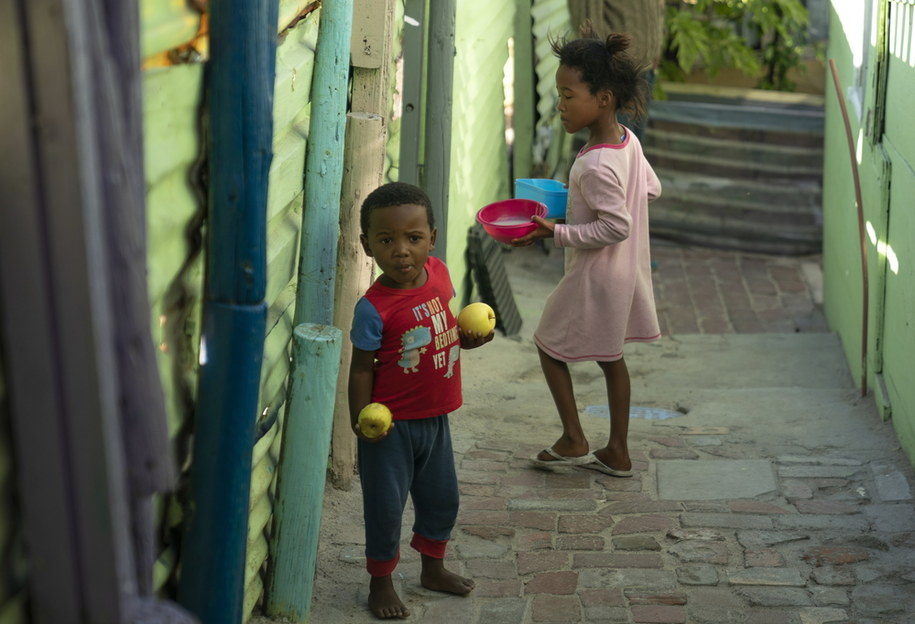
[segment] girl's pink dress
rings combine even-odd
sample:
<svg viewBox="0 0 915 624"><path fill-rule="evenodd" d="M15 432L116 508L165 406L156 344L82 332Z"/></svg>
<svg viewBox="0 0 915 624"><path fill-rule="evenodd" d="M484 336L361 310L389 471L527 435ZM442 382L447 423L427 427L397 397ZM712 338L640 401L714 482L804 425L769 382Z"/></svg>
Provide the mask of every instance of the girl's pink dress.
<svg viewBox="0 0 915 624"><path fill-rule="evenodd" d="M625 342L657 340L660 336L651 277L648 211L648 203L661 195L660 182L644 155L638 139L627 129L625 141L618 145L601 145L581 150L570 171L566 224L557 224L554 233L554 245L565 249L565 274L547 300L533 339L544 352L561 361L612 361L621 359Z"/></svg>

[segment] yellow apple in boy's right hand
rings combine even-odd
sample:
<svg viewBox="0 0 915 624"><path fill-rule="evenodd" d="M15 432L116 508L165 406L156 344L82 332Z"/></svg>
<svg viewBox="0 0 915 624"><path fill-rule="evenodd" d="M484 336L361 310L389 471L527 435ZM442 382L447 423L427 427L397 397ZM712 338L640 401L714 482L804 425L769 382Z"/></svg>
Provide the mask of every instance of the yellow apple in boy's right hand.
<svg viewBox="0 0 915 624"><path fill-rule="evenodd" d="M496 324L496 319L494 311L488 304L481 302L476 302L470 304L462 309L457 318L457 322L462 331L469 334L487 336L493 332Z"/></svg>
<svg viewBox="0 0 915 624"><path fill-rule="evenodd" d="M384 405L380 403L374 402L366 405L360 412L357 420L360 432L367 438L375 438L380 436L387 432L391 426L393 417L391 411Z"/></svg>

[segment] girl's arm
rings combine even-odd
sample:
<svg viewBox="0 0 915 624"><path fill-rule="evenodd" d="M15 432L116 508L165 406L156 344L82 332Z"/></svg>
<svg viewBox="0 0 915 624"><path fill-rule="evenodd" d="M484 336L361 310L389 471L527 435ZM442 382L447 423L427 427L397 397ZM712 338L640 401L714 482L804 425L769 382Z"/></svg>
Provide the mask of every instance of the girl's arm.
<svg viewBox="0 0 915 624"><path fill-rule="evenodd" d="M556 225L553 235L558 246L585 249L594 249L618 243L629 237L632 220L626 201L626 190L615 172L607 166L581 174L580 187L583 199L597 217L593 221L572 225Z"/></svg>

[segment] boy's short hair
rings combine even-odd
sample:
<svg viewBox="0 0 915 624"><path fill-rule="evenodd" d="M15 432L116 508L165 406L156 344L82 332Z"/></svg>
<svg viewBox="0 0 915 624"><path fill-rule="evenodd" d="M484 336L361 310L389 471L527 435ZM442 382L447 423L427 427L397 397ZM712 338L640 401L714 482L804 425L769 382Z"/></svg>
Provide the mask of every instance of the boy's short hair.
<svg viewBox="0 0 915 624"><path fill-rule="evenodd" d="M424 190L414 185L403 182L390 182L379 187L368 195L361 206L360 219L361 232L364 236L368 233L370 213L376 209L409 204L423 206L426 210L430 230L434 229L434 218L431 200Z"/></svg>

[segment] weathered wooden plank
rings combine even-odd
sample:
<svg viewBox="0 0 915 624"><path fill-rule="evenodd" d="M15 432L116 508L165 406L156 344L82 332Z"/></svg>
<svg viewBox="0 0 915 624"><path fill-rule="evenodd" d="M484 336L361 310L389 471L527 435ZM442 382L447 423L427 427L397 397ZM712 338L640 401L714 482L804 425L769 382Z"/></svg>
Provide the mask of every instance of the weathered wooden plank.
<svg viewBox="0 0 915 624"><path fill-rule="evenodd" d="M363 0L353 16L353 27L351 43L351 63L354 67L366 69L377 69L387 62L387 56L390 28L390 18L379 19L379 16L386 16L389 11L394 10L386 0Z"/></svg>
<svg viewBox="0 0 915 624"><path fill-rule="evenodd" d="M352 323L352 314L356 301L371 283L374 263L365 255L360 242L360 210L363 199L382 182L383 176L389 109L390 63L385 62L372 69L354 69L352 105L353 112L349 115L344 147L345 159L340 212L340 239L338 248L334 324L348 336ZM351 341L345 340L341 352L341 373L337 383L332 444L331 475L338 487L348 488L354 472L356 441L351 429L347 394L348 378L347 373L352 351ZM381 47L372 53L386 58L390 56L395 0L380 0L359 6L354 15L354 22L376 24L372 32L380 37ZM361 35L354 32L354 41Z"/></svg>
<svg viewBox="0 0 915 624"><path fill-rule="evenodd" d="M338 276L334 324L348 335L352 325L352 315L356 302L371 283L374 263L365 255L360 242L360 209L362 200L381 183L385 138L383 118L377 115L351 113L347 127L346 146L347 162L345 168L341 213L341 239L339 244L337 270ZM341 353L341 374L337 383L332 446L331 472L336 485L345 489L349 488L355 465L356 438L352 431L349 410L347 374L353 346L347 339Z"/></svg>

